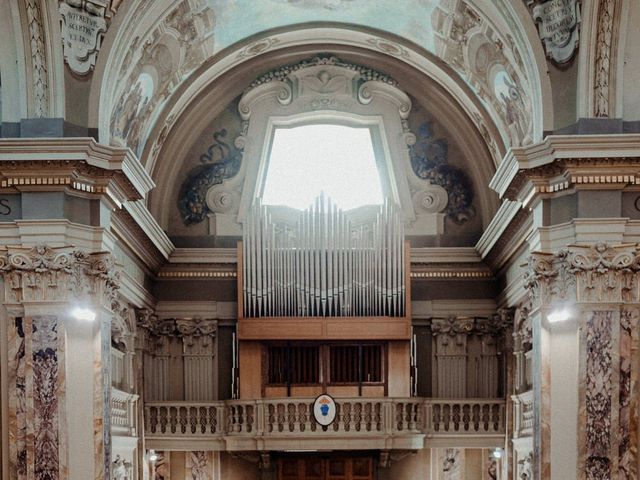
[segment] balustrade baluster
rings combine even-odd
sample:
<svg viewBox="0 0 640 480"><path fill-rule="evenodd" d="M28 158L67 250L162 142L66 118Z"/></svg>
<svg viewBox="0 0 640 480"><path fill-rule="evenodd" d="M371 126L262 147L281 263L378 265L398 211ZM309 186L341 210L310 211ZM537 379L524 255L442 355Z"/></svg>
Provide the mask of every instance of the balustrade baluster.
<svg viewBox="0 0 640 480"><path fill-rule="evenodd" d="M498 400L475 400L363 399L338 399L336 417L329 430L332 434L403 435L422 433L433 435L452 434L482 435L487 434L504 434L505 403ZM168 402L145 404L143 424L147 435L206 436L230 434L262 437L283 434L323 434L323 430L313 419L311 400L264 400L253 401L234 401L209 403ZM114 415L113 425L128 425L128 420Z"/></svg>
<svg viewBox="0 0 640 480"><path fill-rule="evenodd" d="M309 424L310 417L308 414L308 409L309 407L307 403L298 403L298 413L300 421L300 430L303 432L310 432L310 422Z"/></svg>

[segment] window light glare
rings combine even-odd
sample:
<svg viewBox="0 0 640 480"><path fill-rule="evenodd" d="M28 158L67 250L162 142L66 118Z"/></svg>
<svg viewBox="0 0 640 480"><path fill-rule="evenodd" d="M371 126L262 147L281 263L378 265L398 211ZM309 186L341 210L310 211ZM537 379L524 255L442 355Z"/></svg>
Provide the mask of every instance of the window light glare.
<svg viewBox="0 0 640 480"><path fill-rule="evenodd" d="M91 322L95 320L97 314L92 310L88 308L84 307L76 307L72 309L71 314L75 319L82 321L87 321Z"/></svg>
<svg viewBox="0 0 640 480"><path fill-rule="evenodd" d="M548 313L547 318L550 323L555 323L567 321L571 317L571 313L570 309L566 307L561 307L563 308L558 308Z"/></svg>
<svg viewBox="0 0 640 480"><path fill-rule="evenodd" d="M265 205L283 205L302 210L308 208L322 191L340 208L347 210L366 205L379 205L384 200L370 132L369 128L356 128L339 125L318 124L275 129L261 202Z"/></svg>

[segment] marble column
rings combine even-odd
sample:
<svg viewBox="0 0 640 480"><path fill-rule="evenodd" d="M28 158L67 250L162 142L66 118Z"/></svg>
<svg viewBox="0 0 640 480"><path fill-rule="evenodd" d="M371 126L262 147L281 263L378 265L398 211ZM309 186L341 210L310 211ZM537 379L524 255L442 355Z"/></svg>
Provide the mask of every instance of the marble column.
<svg viewBox="0 0 640 480"><path fill-rule="evenodd" d="M591 479L637 479L638 412L638 381L640 374L638 327L640 312L640 250L633 244L609 246L601 243L592 245L574 245L553 254L535 252L531 257L526 278L532 304L531 316L533 331L533 380L535 405L533 473L535 478L546 479L564 478ZM565 311L565 321L551 322L554 313Z"/></svg>
<svg viewBox="0 0 640 480"><path fill-rule="evenodd" d="M112 257L105 253L87 253L70 248L8 247L0 250L0 269L3 273L5 316L5 326L8 360L9 480L64 480L109 479L111 435L110 428L110 354L111 310L117 287L117 269ZM72 311L77 305L89 309L96 315L94 320L79 320Z"/></svg>

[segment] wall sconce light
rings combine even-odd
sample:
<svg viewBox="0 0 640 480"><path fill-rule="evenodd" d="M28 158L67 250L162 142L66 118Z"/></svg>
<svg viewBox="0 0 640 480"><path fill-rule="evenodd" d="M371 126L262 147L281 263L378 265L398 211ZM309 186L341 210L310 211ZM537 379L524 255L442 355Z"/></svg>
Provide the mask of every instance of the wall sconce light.
<svg viewBox="0 0 640 480"><path fill-rule="evenodd" d="M571 310L568 306L564 305L559 305L554 309L547 314L547 318L550 323L557 323L566 321L570 319L572 314Z"/></svg>
<svg viewBox="0 0 640 480"><path fill-rule="evenodd" d="M498 448L495 448L492 452L492 454L493 458L498 459L502 458L502 449Z"/></svg>
<svg viewBox="0 0 640 480"><path fill-rule="evenodd" d="M154 451L156 450L150 450L149 457L148 457L150 462L156 462L159 458L158 454Z"/></svg>
<svg viewBox="0 0 640 480"><path fill-rule="evenodd" d="M96 317L96 313L91 309L86 307L76 306L71 311L71 315L76 319L82 321L86 321L90 322L94 321Z"/></svg>

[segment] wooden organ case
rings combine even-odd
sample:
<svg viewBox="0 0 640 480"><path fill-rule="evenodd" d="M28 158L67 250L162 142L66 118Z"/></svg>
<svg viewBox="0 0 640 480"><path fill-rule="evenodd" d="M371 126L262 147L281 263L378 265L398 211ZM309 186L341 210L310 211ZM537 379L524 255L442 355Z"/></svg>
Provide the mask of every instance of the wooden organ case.
<svg viewBox="0 0 640 480"><path fill-rule="evenodd" d="M246 218L242 240L238 245L238 395L240 399L295 397L312 399L323 392L336 397L408 397L410 392L411 318L410 312L409 247L404 240L403 221L396 207L388 202L378 206L368 206L366 215L340 211L328 198L321 195L310 208L283 221L272 208L256 202Z"/></svg>

